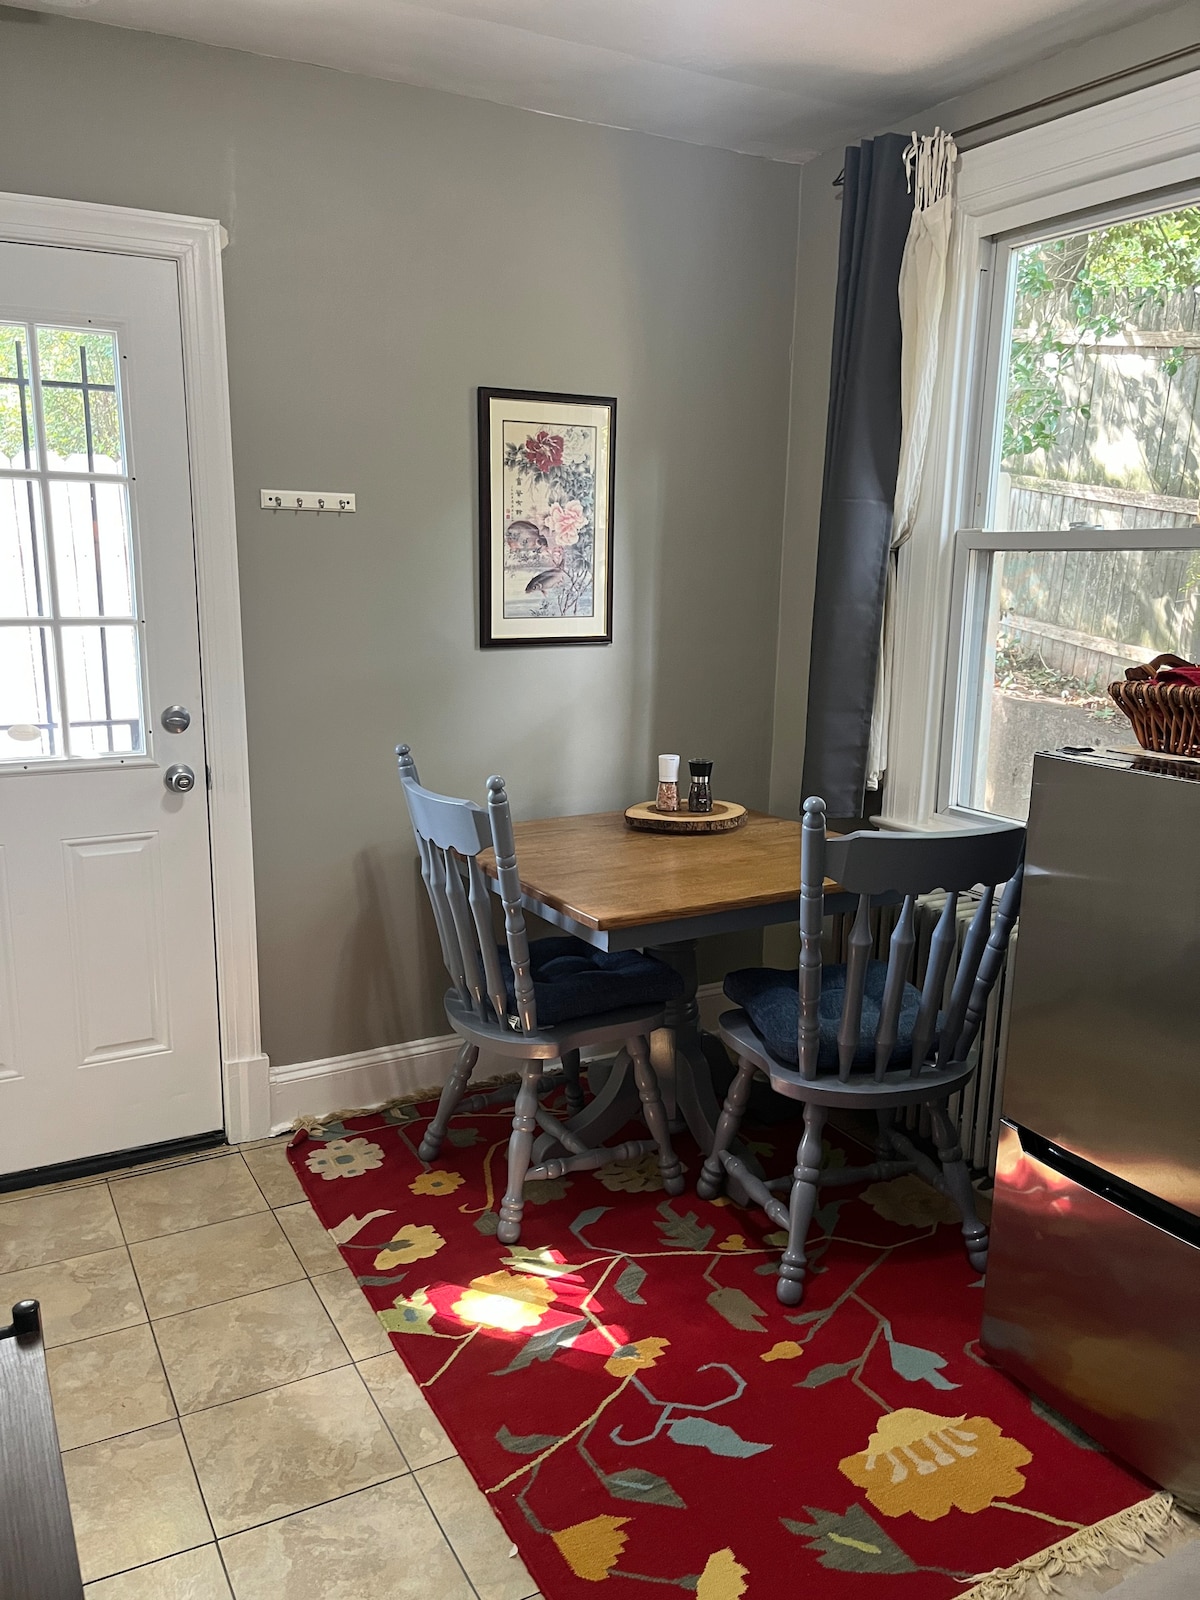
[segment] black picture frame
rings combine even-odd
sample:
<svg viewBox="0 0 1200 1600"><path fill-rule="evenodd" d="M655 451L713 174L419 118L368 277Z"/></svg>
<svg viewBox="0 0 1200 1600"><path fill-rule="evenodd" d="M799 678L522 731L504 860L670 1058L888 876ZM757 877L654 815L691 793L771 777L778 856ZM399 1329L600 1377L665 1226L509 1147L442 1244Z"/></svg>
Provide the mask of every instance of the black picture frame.
<svg viewBox="0 0 1200 1600"><path fill-rule="evenodd" d="M479 643L484 649L612 643L616 398L480 386L478 390L479 584Z"/></svg>

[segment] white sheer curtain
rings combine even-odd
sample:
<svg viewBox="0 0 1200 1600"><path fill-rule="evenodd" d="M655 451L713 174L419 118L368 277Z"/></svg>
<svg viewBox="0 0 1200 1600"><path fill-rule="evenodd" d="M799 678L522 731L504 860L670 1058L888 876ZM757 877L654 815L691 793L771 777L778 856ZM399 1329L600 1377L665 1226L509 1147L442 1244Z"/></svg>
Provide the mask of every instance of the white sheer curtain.
<svg viewBox="0 0 1200 1600"><path fill-rule="evenodd" d="M953 214L953 176L958 153L953 138L938 128L931 136L914 135L904 155L909 186L914 195L914 208L899 279L902 338L901 375L902 435L880 652L869 747L867 789L878 789L887 765L895 629L894 614L898 551L911 535L927 449L939 353L939 342Z"/></svg>

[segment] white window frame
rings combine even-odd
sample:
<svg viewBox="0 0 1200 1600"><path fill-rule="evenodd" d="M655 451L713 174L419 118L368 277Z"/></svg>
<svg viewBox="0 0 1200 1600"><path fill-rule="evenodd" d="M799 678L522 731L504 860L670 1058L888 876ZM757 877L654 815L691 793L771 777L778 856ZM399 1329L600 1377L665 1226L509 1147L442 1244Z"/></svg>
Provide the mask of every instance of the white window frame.
<svg viewBox="0 0 1200 1600"><path fill-rule="evenodd" d="M1200 527L1151 527L1134 529L1075 528L1060 530L1015 532L973 529L957 531L954 541L945 695L939 769L939 816L975 825L999 819L1001 814L971 808L954 798L965 785L965 768L972 753L978 755L977 730L982 717L986 638L990 606L991 558L998 552L1200 549Z"/></svg>
<svg viewBox="0 0 1200 1600"><path fill-rule="evenodd" d="M909 829L978 824L980 814L948 808L946 780L954 748L947 749L947 712L959 690L949 668L961 658L962 603L955 618L955 561L958 530L976 528L983 516L981 473L986 467L982 421L994 415L998 362L988 360L1005 297L995 284L997 239L1067 231L1079 216L1133 214L1200 183L1200 71L1127 95L968 152L962 157L943 328L941 365L923 487L912 536L900 552L892 716L882 825ZM1192 530L1142 530L1157 548L1175 548L1175 536ZM1122 530L1120 548L1136 548L1132 530ZM1089 531L1084 548L1104 548L1100 535ZM1020 549L1038 548L1032 535L1020 534Z"/></svg>
<svg viewBox="0 0 1200 1600"><path fill-rule="evenodd" d="M0 241L51 245L165 259L175 264L178 275L201 646L201 669L215 920L219 1022L227 1138L233 1143L265 1136L271 1132L269 1062L261 1047L255 905L236 530L221 267L224 230L218 221L20 194L0 193Z"/></svg>

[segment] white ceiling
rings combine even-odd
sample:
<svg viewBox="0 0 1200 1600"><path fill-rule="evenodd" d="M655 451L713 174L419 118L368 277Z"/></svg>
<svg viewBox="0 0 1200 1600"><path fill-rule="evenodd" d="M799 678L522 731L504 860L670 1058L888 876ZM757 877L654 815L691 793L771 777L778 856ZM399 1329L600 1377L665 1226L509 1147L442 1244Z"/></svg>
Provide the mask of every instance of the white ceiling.
<svg viewBox="0 0 1200 1600"><path fill-rule="evenodd" d="M400 81L532 110L795 162L911 114L1069 43L1085 39L1164 7L1166 0L14 0L28 10L69 10L94 20Z"/></svg>

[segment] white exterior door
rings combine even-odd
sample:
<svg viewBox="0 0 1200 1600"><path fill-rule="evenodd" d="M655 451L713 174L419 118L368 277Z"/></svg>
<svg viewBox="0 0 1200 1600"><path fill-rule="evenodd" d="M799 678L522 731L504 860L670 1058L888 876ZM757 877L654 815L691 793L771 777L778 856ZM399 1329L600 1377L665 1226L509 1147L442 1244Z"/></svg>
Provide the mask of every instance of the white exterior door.
<svg viewBox="0 0 1200 1600"><path fill-rule="evenodd" d="M223 1127L211 873L194 551L177 267L172 261L51 246L4 243L0 245L0 1174L192 1136ZM191 725L175 733L162 724L167 707L184 707Z"/></svg>

